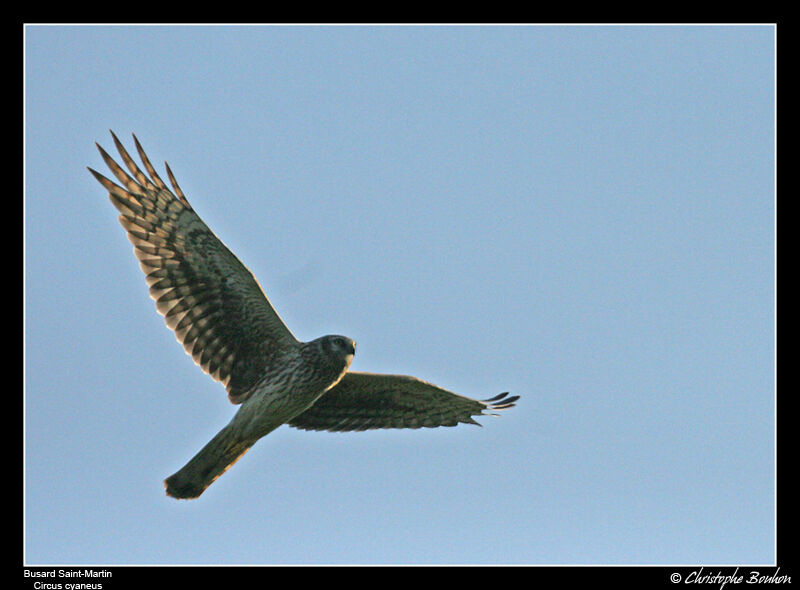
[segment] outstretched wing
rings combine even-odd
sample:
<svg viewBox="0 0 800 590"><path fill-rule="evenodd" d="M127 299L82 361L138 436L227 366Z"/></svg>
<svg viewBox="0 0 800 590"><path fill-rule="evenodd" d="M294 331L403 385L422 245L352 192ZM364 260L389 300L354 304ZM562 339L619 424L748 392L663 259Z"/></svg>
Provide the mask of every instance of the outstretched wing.
<svg viewBox="0 0 800 590"><path fill-rule="evenodd" d="M485 410L499 410L512 407L519 396L506 397L507 392L490 399L481 401L462 396L410 376L347 372L337 385L324 394L314 405L289 421L289 425L304 430L357 431L384 428L409 428L453 426L462 423L480 424L471 417L483 414Z"/></svg>
<svg viewBox="0 0 800 590"><path fill-rule="evenodd" d="M88 169L108 191L112 203L121 213L119 219L133 245L157 309L186 351L203 370L226 387L231 402L240 403L246 399L255 383L272 362L277 362L281 350L299 344L274 310L252 274L206 225L194 211L166 165L166 170L175 192L171 192L155 171L135 136L134 142L149 177L142 172L112 131L112 136L122 159L132 176L127 173L98 145L100 153L114 175L123 186L119 186L93 169Z"/></svg>

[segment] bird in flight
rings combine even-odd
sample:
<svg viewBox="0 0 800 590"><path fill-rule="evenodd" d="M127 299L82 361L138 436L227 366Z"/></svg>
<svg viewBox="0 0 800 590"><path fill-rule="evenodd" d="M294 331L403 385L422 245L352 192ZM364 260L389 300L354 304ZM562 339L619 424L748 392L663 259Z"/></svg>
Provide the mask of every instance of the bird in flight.
<svg viewBox="0 0 800 590"><path fill-rule="evenodd" d="M275 311L253 275L196 214L166 163L165 168L173 190L169 189L155 170L134 134L133 140L147 175L138 166L115 135L110 132L127 172L97 143L100 154L121 186L89 167L91 173L107 191L136 254L158 311L197 366L225 386L230 402L241 405L229 423L184 466L164 481L167 495L181 499L197 498L257 441L284 423L301 430L362 431L367 429L454 426L460 423L480 424L471 417L512 407L518 398L506 392L483 401L459 395L414 377L348 371L356 350L356 341L341 335L327 335L305 343L296 339Z"/></svg>

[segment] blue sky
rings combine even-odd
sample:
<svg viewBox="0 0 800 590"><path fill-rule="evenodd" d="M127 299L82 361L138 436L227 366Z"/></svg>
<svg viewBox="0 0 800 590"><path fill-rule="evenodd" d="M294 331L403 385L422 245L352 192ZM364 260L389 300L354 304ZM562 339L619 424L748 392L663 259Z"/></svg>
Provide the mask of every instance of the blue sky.
<svg viewBox="0 0 800 590"><path fill-rule="evenodd" d="M775 278L774 121L774 27L768 26L400 26L228 27L32 26L25 29L25 562L31 564L600 564L773 563L774 553ZM181 502L165 497L161 481L185 463L234 413L222 387L197 369L159 317L112 205L85 166L105 170L94 141L112 151L110 128L131 148L134 131L161 172L166 159L197 212L254 273L289 328L303 341L338 332L359 341L353 370L411 374L472 397L486 398L507 390L522 397L516 407L475 427L355 433L307 433L284 426L263 439L197 501Z"/></svg>

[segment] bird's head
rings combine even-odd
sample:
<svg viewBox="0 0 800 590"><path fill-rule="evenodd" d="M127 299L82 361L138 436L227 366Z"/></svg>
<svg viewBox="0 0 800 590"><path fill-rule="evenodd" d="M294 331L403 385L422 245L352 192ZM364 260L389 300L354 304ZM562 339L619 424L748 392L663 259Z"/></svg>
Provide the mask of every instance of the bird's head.
<svg viewBox="0 0 800 590"><path fill-rule="evenodd" d="M346 370L350 365L354 357L356 346L356 342L350 338L339 335L329 335L316 339L324 355L335 362L343 364L343 370Z"/></svg>

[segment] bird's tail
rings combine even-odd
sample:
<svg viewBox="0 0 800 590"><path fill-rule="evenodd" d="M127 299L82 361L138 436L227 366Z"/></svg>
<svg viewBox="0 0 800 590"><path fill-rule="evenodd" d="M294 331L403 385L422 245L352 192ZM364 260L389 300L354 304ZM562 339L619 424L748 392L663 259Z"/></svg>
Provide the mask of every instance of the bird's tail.
<svg viewBox="0 0 800 590"><path fill-rule="evenodd" d="M167 495L180 499L190 499L199 497L204 491L209 486L230 467L253 445L255 441L245 440L229 425L224 428L210 441L183 467L164 481Z"/></svg>

